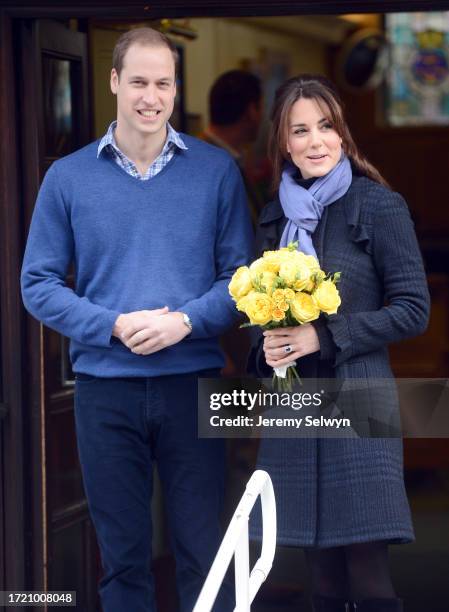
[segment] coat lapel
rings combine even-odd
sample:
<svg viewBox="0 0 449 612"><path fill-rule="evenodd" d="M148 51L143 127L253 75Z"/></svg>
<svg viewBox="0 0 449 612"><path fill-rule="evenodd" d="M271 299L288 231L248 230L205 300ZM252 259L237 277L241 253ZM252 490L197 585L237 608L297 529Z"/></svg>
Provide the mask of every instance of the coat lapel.
<svg viewBox="0 0 449 612"><path fill-rule="evenodd" d="M328 214L328 206L326 206L323 211L322 216L316 227L315 231L312 236L312 241L319 261L321 266L323 265L324 253L324 241L326 230L326 226Z"/></svg>
<svg viewBox="0 0 449 612"><path fill-rule="evenodd" d="M266 206L261 214L259 222L259 229L257 243L257 252L259 256L265 251L278 249L280 240L287 220L284 216L282 207L277 199ZM324 242L326 225L328 214L328 207L325 207L321 218L312 237L313 244L319 261L321 264L324 256Z"/></svg>

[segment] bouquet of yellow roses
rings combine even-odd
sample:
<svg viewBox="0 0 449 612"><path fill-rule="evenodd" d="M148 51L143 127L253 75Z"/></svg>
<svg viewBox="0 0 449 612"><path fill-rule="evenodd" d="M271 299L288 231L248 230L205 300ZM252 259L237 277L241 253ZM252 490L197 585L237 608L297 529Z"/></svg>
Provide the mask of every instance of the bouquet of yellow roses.
<svg viewBox="0 0 449 612"><path fill-rule="evenodd" d="M295 326L310 322L318 318L321 312L328 314L335 314L341 302L336 285L340 277L340 272L329 276L321 269L318 260L312 255L307 255L297 250L297 243L291 243L287 246L276 251L267 251L249 266L243 266L237 269L229 283L229 293L236 303L237 310L246 314L249 320L240 327L259 325L263 330L284 327ZM290 391L295 379L300 380L295 366L297 362L293 361L287 365L274 369L273 382L278 389Z"/></svg>

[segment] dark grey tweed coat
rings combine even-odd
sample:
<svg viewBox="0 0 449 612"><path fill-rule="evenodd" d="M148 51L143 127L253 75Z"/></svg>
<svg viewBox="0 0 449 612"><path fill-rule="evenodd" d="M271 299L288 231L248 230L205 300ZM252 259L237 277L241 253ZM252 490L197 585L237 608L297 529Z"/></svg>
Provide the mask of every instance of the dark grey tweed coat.
<svg viewBox="0 0 449 612"><path fill-rule="evenodd" d="M386 345L421 333L426 329L429 311L429 297L422 259L407 206L401 196L362 176L354 176L350 189L342 198L326 208L313 236L314 245L322 268L327 272L341 271L340 291L342 302L338 313L314 322L320 342L321 352L299 359L298 367L303 376L350 378L392 378ZM359 542L382 540L399 543L413 540L414 535L403 479L402 441L398 438L322 439L262 439L257 466L268 471L273 481L278 511L278 543L295 546L333 547ZM257 253L278 248L281 234L286 222L280 203L275 201L268 204L261 213L257 238ZM254 338L249 360L249 371L259 377L270 376L272 371L265 363L260 332ZM260 515L256 510L256 516L250 520L252 537L260 539Z"/></svg>

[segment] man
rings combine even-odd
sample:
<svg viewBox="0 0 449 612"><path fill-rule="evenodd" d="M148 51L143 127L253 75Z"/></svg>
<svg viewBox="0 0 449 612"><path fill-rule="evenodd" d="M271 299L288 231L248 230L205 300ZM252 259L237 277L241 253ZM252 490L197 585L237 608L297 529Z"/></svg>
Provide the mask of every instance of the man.
<svg viewBox="0 0 449 612"><path fill-rule="evenodd" d="M139 28L123 34L114 49L110 88L117 98L117 119L102 139L54 163L44 178L33 217L22 270L22 290L25 307L38 319L71 339L71 360L76 375L75 410L78 444L86 493L97 534L104 570L100 591L104 612L149 612L155 610L153 581L150 573L152 462L157 460L177 568L177 581L181 611L191 611L220 543L219 516L223 490L223 445L215 440L197 439L197 378L217 375L224 362L216 337L234 322L235 312L226 287L234 270L250 258L251 233L242 181L234 162L227 154L189 136L178 134L169 124L176 93L175 71L177 52L169 38L148 28ZM76 271L75 291L65 285L67 269L73 259ZM216 610L232 610L228 592L222 592Z"/></svg>
<svg viewBox="0 0 449 612"><path fill-rule="evenodd" d="M263 203L246 175L244 164L244 155L249 145L253 144L257 139L263 115L261 82L259 78L253 74L242 70L231 70L221 75L214 83L209 94L209 108L210 122L208 127L201 136L205 141L223 148L229 152L239 166L246 187L248 205L254 226L256 225Z"/></svg>

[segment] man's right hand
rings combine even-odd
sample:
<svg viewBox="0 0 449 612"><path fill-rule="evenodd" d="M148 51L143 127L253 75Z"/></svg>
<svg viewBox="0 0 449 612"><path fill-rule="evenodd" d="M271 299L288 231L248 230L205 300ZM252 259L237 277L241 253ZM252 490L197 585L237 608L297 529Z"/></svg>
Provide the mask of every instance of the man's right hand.
<svg viewBox="0 0 449 612"><path fill-rule="evenodd" d="M115 323L112 331L112 335L122 340L124 335L127 337L132 335L146 328L150 320L156 316L167 314L170 309L166 306L160 309L136 311L124 314L120 314Z"/></svg>

